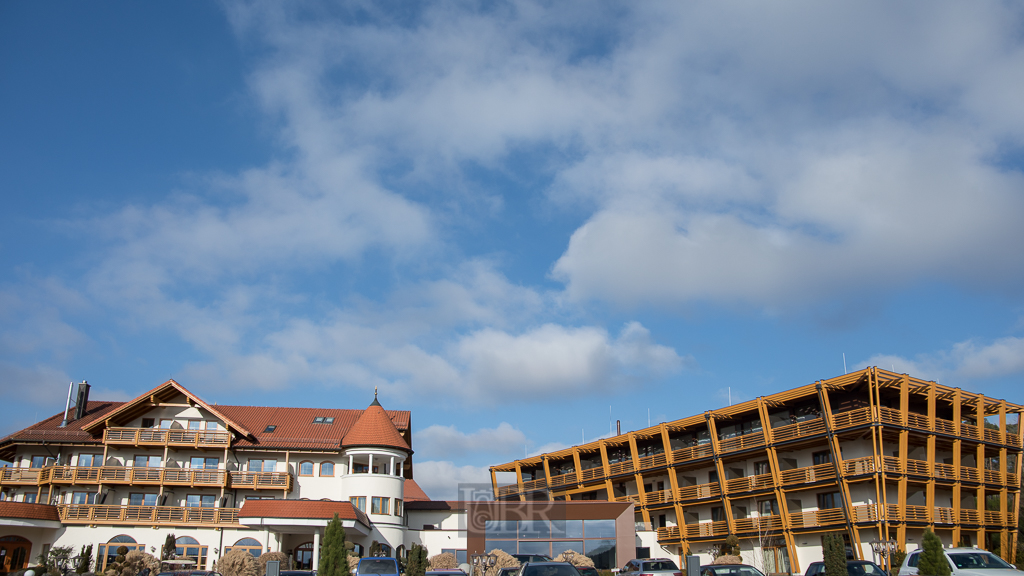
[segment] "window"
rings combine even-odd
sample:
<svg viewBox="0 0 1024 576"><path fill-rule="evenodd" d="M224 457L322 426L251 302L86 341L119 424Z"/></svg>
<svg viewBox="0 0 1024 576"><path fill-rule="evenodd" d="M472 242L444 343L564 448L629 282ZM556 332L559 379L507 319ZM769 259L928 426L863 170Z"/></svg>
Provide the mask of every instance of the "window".
<svg viewBox="0 0 1024 576"><path fill-rule="evenodd" d="M253 472L274 472L276 469L277 460L251 459L248 462L248 471Z"/></svg>
<svg viewBox="0 0 1024 576"><path fill-rule="evenodd" d="M30 493L26 493L24 498L24 502L29 503L35 503L37 499L37 495L38 494L29 492Z"/></svg>
<svg viewBox="0 0 1024 576"><path fill-rule="evenodd" d="M320 477L334 477L334 462L323 462L320 466Z"/></svg>
<svg viewBox="0 0 1024 576"><path fill-rule="evenodd" d="M264 429L264 433L273 433L276 429L277 425L269 425Z"/></svg>
<svg viewBox="0 0 1024 576"><path fill-rule="evenodd" d="M162 419L160 422L160 428L163 429L170 429L174 423L173 419Z"/></svg>
<svg viewBox="0 0 1024 576"><path fill-rule="evenodd" d="M136 506L156 506L158 494L130 493L129 498L129 505Z"/></svg>
<svg viewBox="0 0 1024 576"><path fill-rule="evenodd" d="M195 561L197 567L205 566L208 547L200 545L198 541L191 537L183 536L176 539L176 555L180 558L188 558Z"/></svg>
<svg viewBox="0 0 1024 576"><path fill-rule="evenodd" d="M33 456L31 459L31 468L41 468L55 464L54 463L54 458L47 456Z"/></svg>
<svg viewBox="0 0 1024 576"><path fill-rule="evenodd" d="M364 512L366 511L366 496L359 496L357 497L351 497L350 501L353 506L354 507Z"/></svg>
<svg viewBox="0 0 1024 576"><path fill-rule="evenodd" d="M759 516L778 515L779 513L778 504L776 500L772 499L770 500L763 500L758 502L758 508Z"/></svg>
<svg viewBox="0 0 1024 576"><path fill-rule="evenodd" d="M831 453L828 451L824 451L820 452L816 452L812 454L813 462L814 465L823 464L832 462L831 457Z"/></svg>
<svg viewBox="0 0 1024 576"><path fill-rule="evenodd" d="M112 538L106 543L99 544L97 558L98 567L101 571L106 569L108 565L115 561L117 554L117 548L121 546L127 547L129 551L139 550L140 551L145 551L147 545L136 543L135 539L127 535L119 535Z"/></svg>
<svg viewBox="0 0 1024 576"><path fill-rule="evenodd" d="M161 467L161 457L159 456L136 455L134 458L134 467Z"/></svg>
<svg viewBox="0 0 1024 576"><path fill-rule="evenodd" d="M153 418L143 418L141 423L141 427L144 428L153 428L155 424L155 419Z"/></svg>
<svg viewBox="0 0 1024 576"><path fill-rule="evenodd" d="M98 467L102 465L102 455L96 454L80 454L78 458L78 466L83 467Z"/></svg>
<svg viewBox="0 0 1024 576"><path fill-rule="evenodd" d="M769 461L764 461L760 462L755 462L753 467L754 475L766 474L770 472L769 465Z"/></svg>
<svg viewBox="0 0 1024 576"><path fill-rule="evenodd" d="M94 492L74 492L72 495L72 499L71 504L95 504L97 494Z"/></svg>
<svg viewBox="0 0 1024 576"><path fill-rule="evenodd" d="M314 464L310 461L304 461L299 464L299 476L313 476Z"/></svg>
<svg viewBox="0 0 1024 576"><path fill-rule="evenodd" d="M215 507L216 499L216 495L201 495L191 494L186 496L186 507L190 507L211 508Z"/></svg>
<svg viewBox="0 0 1024 576"><path fill-rule="evenodd" d="M202 430L204 422L200 420L188 420L188 430Z"/></svg>
<svg viewBox="0 0 1024 576"><path fill-rule="evenodd" d="M218 468L219 462L219 458L213 458L193 457L190 461L190 468L195 469L203 469L214 470Z"/></svg>
<svg viewBox="0 0 1024 576"><path fill-rule="evenodd" d="M389 503L390 499L382 497L372 497L371 506L371 513L376 514L389 514Z"/></svg>
<svg viewBox="0 0 1024 576"><path fill-rule="evenodd" d="M725 521L724 508L719 506L720 507L712 507L711 510L712 521Z"/></svg>
<svg viewBox="0 0 1024 576"><path fill-rule="evenodd" d="M245 550L257 558L262 554L262 546L259 541L253 538L242 538L233 545L225 548L225 553L229 552L235 549Z"/></svg>
<svg viewBox="0 0 1024 576"><path fill-rule="evenodd" d="M403 503L402 499L394 498L394 516L403 516Z"/></svg>
<svg viewBox="0 0 1024 576"><path fill-rule="evenodd" d="M840 492L831 492L817 495L818 507L820 510L840 508L842 500Z"/></svg>

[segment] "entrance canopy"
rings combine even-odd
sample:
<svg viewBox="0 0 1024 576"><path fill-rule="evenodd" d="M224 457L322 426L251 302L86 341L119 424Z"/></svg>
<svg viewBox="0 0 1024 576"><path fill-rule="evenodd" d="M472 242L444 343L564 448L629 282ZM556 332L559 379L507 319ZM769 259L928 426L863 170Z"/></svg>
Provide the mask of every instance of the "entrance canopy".
<svg viewBox="0 0 1024 576"><path fill-rule="evenodd" d="M313 534L324 527L337 514L347 532L352 530L364 536L371 534L371 522L364 512L353 507L350 502L293 500L246 500L241 507L238 518L240 523L251 528L264 528L273 532L295 534Z"/></svg>

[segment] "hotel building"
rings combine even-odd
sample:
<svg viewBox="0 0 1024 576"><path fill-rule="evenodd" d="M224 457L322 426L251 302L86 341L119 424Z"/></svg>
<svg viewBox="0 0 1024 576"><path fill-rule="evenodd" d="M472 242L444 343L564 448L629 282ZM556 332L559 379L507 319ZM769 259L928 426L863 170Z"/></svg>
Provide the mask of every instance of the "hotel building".
<svg viewBox="0 0 1024 576"><path fill-rule="evenodd" d="M743 558L768 573L801 573L811 561L822 560L822 534L841 533L848 544L848 556L876 560L870 543L893 539L906 551L919 547L924 529L933 529L946 544L978 545L1012 559L1015 549L1021 481L1022 449L1021 405L875 368L868 369L601 440L491 467L493 489L496 500L516 502L609 501L635 504L638 556L674 556L689 553L705 555L730 534L740 537Z"/></svg>

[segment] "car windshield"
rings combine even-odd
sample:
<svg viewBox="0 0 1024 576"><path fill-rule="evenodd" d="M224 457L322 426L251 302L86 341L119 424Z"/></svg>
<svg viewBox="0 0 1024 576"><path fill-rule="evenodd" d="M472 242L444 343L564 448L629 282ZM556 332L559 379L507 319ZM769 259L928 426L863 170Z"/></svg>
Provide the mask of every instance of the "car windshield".
<svg viewBox="0 0 1024 576"><path fill-rule="evenodd" d="M563 565L550 565L528 566L524 569L522 576L579 576L578 572L572 565L565 564Z"/></svg>
<svg viewBox="0 0 1024 576"><path fill-rule="evenodd" d="M651 562L642 562L642 571L677 571L678 567L671 561L651 561Z"/></svg>
<svg viewBox="0 0 1024 576"><path fill-rule="evenodd" d="M971 570L982 569L1013 569L1013 567L1001 559L991 553L978 551L980 552L956 553L947 554L958 569L967 569Z"/></svg>
<svg viewBox="0 0 1024 576"><path fill-rule="evenodd" d="M755 568L748 566L740 566L718 565L706 569L703 573L712 576L763 576L765 575Z"/></svg>
<svg viewBox="0 0 1024 576"><path fill-rule="evenodd" d="M848 576L884 576L884 572L880 570L877 566L872 563L848 563L847 568L848 572Z"/></svg>
<svg viewBox="0 0 1024 576"><path fill-rule="evenodd" d="M396 564L393 559L364 559L359 562L358 569L359 574L397 574Z"/></svg>

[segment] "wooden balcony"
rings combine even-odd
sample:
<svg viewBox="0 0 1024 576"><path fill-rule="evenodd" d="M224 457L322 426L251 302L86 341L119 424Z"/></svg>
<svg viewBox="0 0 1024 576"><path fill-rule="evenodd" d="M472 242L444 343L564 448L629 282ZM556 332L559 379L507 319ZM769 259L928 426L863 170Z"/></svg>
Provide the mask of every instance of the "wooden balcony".
<svg viewBox="0 0 1024 576"><path fill-rule="evenodd" d="M812 466L780 471L781 480L784 486L788 486L813 483L835 479L835 466L831 463L825 463Z"/></svg>
<svg viewBox="0 0 1024 576"><path fill-rule="evenodd" d="M571 472L569 473L552 476L547 483L551 487L557 487L575 484L577 483L576 472Z"/></svg>
<svg viewBox="0 0 1024 576"><path fill-rule="evenodd" d="M727 453L759 447L765 445L763 434L759 428L756 432L739 436L723 439L719 441L719 447L720 453Z"/></svg>
<svg viewBox="0 0 1024 576"><path fill-rule="evenodd" d="M886 456L882 456L882 463L883 471L889 473L902 473L903 471L902 463L898 457Z"/></svg>
<svg viewBox="0 0 1024 576"><path fill-rule="evenodd" d="M510 484L512 485L498 486L498 496L499 498L512 495L519 493L519 489L517 484Z"/></svg>
<svg viewBox="0 0 1024 576"><path fill-rule="evenodd" d="M959 520L961 524L966 524L977 525L981 523L981 512L975 509L960 509L960 518Z"/></svg>
<svg viewBox="0 0 1024 576"><path fill-rule="evenodd" d="M631 459L613 463L610 463L608 467L609 471L609 476L616 476L626 474L634 473L634 467Z"/></svg>
<svg viewBox="0 0 1024 576"><path fill-rule="evenodd" d="M26 468L4 467L0 469L0 486L17 486L36 485L40 484L40 478L41 474L45 468Z"/></svg>
<svg viewBox="0 0 1024 576"><path fill-rule="evenodd" d="M936 480L943 481L952 482L956 480L955 467L952 465L941 463L935 463L934 468L934 476Z"/></svg>
<svg viewBox="0 0 1024 576"><path fill-rule="evenodd" d="M841 508L823 510L794 512L789 514L789 522L791 527L795 529L803 528L820 527L837 525L845 523L845 516Z"/></svg>
<svg viewBox="0 0 1024 576"><path fill-rule="evenodd" d="M900 519L908 522L927 523L929 520L927 507L918 505L904 505L904 517Z"/></svg>
<svg viewBox="0 0 1024 576"><path fill-rule="evenodd" d="M936 418L934 427L936 433L939 433L951 436L955 436L956 434L955 423L951 421L943 419Z"/></svg>
<svg viewBox="0 0 1024 576"><path fill-rule="evenodd" d="M670 527L659 527L657 530L657 538L659 543L678 542L681 538L680 526L672 526Z"/></svg>
<svg viewBox="0 0 1024 576"><path fill-rule="evenodd" d="M979 483L982 476L978 469L974 467L961 467L960 472L960 476L962 481L970 482L975 483Z"/></svg>
<svg viewBox="0 0 1024 576"><path fill-rule="evenodd" d="M692 539L712 537L728 535L728 526L726 521L721 521L707 522L695 524L685 524L684 531L688 539Z"/></svg>
<svg viewBox="0 0 1024 576"><path fill-rule="evenodd" d="M950 525L956 523L954 509L949 507L935 507L934 509L933 522L937 524L943 524Z"/></svg>
<svg viewBox="0 0 1024 576"><path fill-rule="evenodd" d="M833 414L834 429L839 430L854 427L871 423L872 420L871 407L865 407L843 412Z"/></svg>
<svg viewBox="0 0 1024 576"><path fill-rule="evenodd" d="M284 490L291 491L293 484L293 478L292 474L284 472L256 472L230 471L228 474L228 486L237 489L265 489Z"/></svg>
<svg viewBox="0 0 1024 576"><path fill-rule="evenodd" d="M142 447L161 447L165 446L174 447L188 447L201 449L210 448L224 448L230 446L231 434L225 431L209 431L147 428L109 428L104 431L104 443L112 445L122 445Z"/></svg>
<svg viewBox="0 0 1024 576"><path fill-rule="evenodd" d="M599 480L604 478L604 474L603 467L595 467L581 470L581 478L584 483Z"/></svg>
<svg viewBox="0 0 1024 576"><path fill-rule="evenodd" d="M735 533L753 533L758 532L762 533L772 530L777 530L782 528L781 516L775 515L748 518L740 518L734 520Z"/></svg>
<svg viewBox="0 0 1024 576"><path fill-rule="evenodd" d="M714 498L719 498L721 495L720 485L717 483L711 483L688 486L679 488L677 498L682 501L707 499Z"/></svg>
<svg viewBox="0 0 1024 576"><path fill-rule="evenodd" d="M655 454L641 457L638 460L640 470L644 470L649 469L663 467L667 465L667 459L666 454L662 453Z"/></svg>
<svg viewBox="0 0 1024 576"><path fill-rule="evenodd" d="M923 476L931 476L931 470L928 465L927 461L912 459L908 459L905 464L905 471L908 475Z"/></svg>
<svg viewBox="0 0 1024 576"><path fill-rule="evenodd" d="M673 461L677 464L684 461L710 457L713 455L713 448L711 444L707 443L677 449L673 451Z"/></svg>
<svg viewBox="0 0 1024 576"><path fill-rule="evenodd" d="M778 427L772 430L772 435L775 442L780 442L814 436L825 432L825 422L821 417L816 419L808 420Z"/></svg>
<svg viewBox="0 0 1024 576"><path fill-rule="evenodd" d="M878 522L879 518L879 509L877 505L872 504L854 506L852 512L852 521L856 523Z"/></svg>
<svg viewBox="0 0 1024 576"><path fill-rule="evenodd" d="M753 492L763 490L770 490L774 488L772 475L769 473L759 475L736 478L727 480L726 485L726 490L730 495L748 492Z"/></svg>
<svg viewBox="0 0 1024 576"><path fill-rule="evenodd" d="M869 474L876 472L874 457L868 455L867 457L845 460L843 462L843 473L847 476L855 476Z"/></svg>
<svg viewBox="0 0 1024 576"><path fill-rule="evenodd" d="M647 506L659 506L672 504L674 501L671 490L662 490L660 491L653 491L645 494L642 503Z"/></svg>
<svg viewBox="0 0 1024 576"><path fill-rule="evenodd" d="M547 488L547 481L544 477L532 480L524 481L522 485L524 493L526 492Z"/></svg>
<svg viewBox="0 0 1024 576"><path fill-rule="evenodd" d="M982 436L980 431L978 427L967 423L963 423L959 426L961 431L960 436L966 438L977 440L981 440Z"/></svg>
<svg viewBox="0 0 1024 576"><path fill-rule="evenodd" d="M56 484L118 484L141 485L173 485L203 487L217 487L226 486L227 471L214 469L209 470L197 469L142 467L113 467L109 466L93 467L53 466L47 469L49 482Z"/></svg>
<svg viewBox="0 0 1024 576"><path fill-rule="evenodd" d="M58 510L62 523L70 524L185 525L189 526L204 525L208 526L229 525L238 525L238 508L195 508L159 506L108 505L86 504L58 505Z"/></svg>

